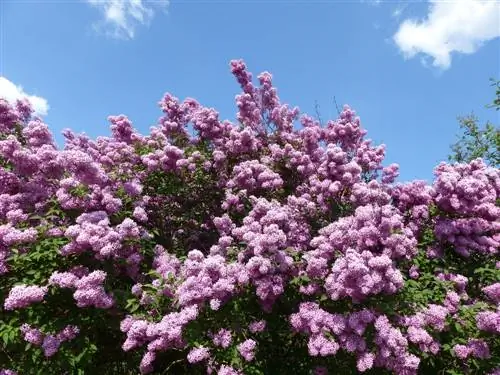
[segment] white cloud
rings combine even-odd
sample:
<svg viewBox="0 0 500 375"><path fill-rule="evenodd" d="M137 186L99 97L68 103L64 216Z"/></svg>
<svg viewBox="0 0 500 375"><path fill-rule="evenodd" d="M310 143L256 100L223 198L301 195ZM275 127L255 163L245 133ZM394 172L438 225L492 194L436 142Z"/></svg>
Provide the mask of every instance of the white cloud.
<svg viewBox="0 0 500 375"><path fill-rule="evenodd" d="M472 54L486 42L500 36L500 2L496 0L430 0L429 13L424 20L416 20L406 19L400 26L393 39L406 58L410 59L421 53L433 59L432 66L447 70L451 64L451 53Z"/></svg>
<svg viewBox="0 0 500 375"><path fill-rule="evenodd" d="M49 107L48 103L46 99L42 97L34 95L30 95L25 92L21 86L17 86L6 78L0 76L0 97L6 99L10 103L14 105L17 99L27 98L31 104L34 110L36 115L40 116L44 116L48 114Z"/></svg>
<svg viewBox="0 0 500 375"><path fill-rule="evenodd" d="M88 3L98 10L102 15L103 19L94 25L95 29L99 31L104 31L104 33L111 37L121 39L130 39L134 38L137 26L142 25L149 25L155 13L155 9L162 9L166 11L169 4L169 0L154 0L150 1L136 0L87 0Z"/></svg>

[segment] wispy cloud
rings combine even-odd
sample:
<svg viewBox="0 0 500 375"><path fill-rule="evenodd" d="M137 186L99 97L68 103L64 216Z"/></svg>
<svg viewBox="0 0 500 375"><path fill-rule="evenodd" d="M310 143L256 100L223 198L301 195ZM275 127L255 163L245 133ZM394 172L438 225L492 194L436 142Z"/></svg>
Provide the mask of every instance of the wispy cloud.
<svg viewBox="0 0 500 375"><path fill-rule="evenodd" d="M393 39L407 60L420 54L433 59L432 65L443 70L450 68L452 59L451 53L473 54L486 42L500 36L500 3L496 0L455 0L451 1L435 0L430 0L429 10L425 19L421 20L407 19L401 23ZM427 60L423 57L422 62L427 65Z"/></svg>
<svg viewBox="0 0 500 375"><path fill-rule="evenodd" d="M90 5L95 8L101 13L102 19L94 24L94 28L98 31L102 32L111 37L121 39L134 39L137 26L148 26L153 18L156 11L160 10L167 11L169 4L169 0L156 0L152 1L134 0L86 0Z"/></svg>
<svg viewBox="0 0 500 375"><path fill-rule="evenodd" d="M375 6L379 6L381 4L382 0L361 0L361 2L364 2L369 4L370 5Z"/></svg>
<svg viewBox="0 0 500 375"><path fill-rule="evenodd" d="M46 99L42 97L34 95L30 95L25 92L21 86L16 85L5 77L0 77L0 98L6 99L10 104L15 104L16 100L19 99L26 98L31 104L34 110L36 115L40 116L44 116L48 114L49 107L48 103Z"/></svg>
<svg viewBox="0 0 500 375"><path fill-rule="evenodd" d="M408 3L404 4L401 4L394 8L391 14L392 18L399 20L405 11L408 6Z"/></svg>

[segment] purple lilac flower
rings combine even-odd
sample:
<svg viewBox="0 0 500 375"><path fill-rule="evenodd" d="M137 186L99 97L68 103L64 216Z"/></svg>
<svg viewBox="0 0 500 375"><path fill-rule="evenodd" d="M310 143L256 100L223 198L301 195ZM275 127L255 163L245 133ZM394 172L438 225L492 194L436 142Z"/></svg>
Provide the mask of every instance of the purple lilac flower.
<svg viewBox="0 0 500 375"><path fill-rule="evenodd" d="M232 367L226 365L222 365L219 370L217 374L220 375L242 375L242 372L241 372L237 370Z"/></svg>
<svg viewBox="0 0 500 375"><path fill-rule="evenodd" d="M250 332L255 333L261 332L265 330L266 326L266 322L265 320L262 320L258 321L250 322L249 327Z"/></svg>
<svg viewBox="0 0 500 375"><path fill-rule="evenodd" d="M248 339L243 342L243 343L239 344L237 348L239 352L244 359L249 362L253 360L255 356L256 343L253 339Z"/></svg>
<svg viewBox="0 0 500 375"><path fill-rule="evenodd" d="M500 303L500 283L495 283L493 284L483 288L482 290L490 300L491 300L495 303Z"/></svg>
<svg viewBox="0 0 500 375"><path fill-rule="evenodd" d="M61 340L60 340L56 337L52 335L46 335L44 339L42 344L42 348L46 357L50 357L54 355L58 350L61 344Z"/></svg>
<svg viewBox="0 0 500 375"><path fill-rule="evenodd" d="M210 357L209 348L200 347L198 348L194 348L188 353L187 358L188 362L191 363L197 363L205 360L209 358Z"/></svg>
<svg viewBox="0 0 500 375"><path fill-rule="evenodd" d="M5 300L4 305L5 310L12 310L26 307L34 303L42 301L48 291L48 287L30 286L23 285L13 286L8 296Z"/></svg>
<svg viewBox="0 0 500 375"><path fill-rule="evenodd" d="M231 331L230 331L226 329L220 329L213 337L213 341L214 345L219 346L223 348L225 348L229 347L232 341Z"/></svg>

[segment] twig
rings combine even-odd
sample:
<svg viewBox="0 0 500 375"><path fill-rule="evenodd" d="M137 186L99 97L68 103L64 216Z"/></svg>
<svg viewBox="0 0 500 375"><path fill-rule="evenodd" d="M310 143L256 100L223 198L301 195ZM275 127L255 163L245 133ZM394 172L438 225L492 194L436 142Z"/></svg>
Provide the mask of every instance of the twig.
<svg viewBox="0 0 500 375"><path fill-rule="evenodd" d="M315 102L315 110L316 116L321 126L323 125L323 123L321 117L318 101L317 103L317 99Z"/></svg>
<svg viewBox="0 0 500 375"><path fill-rule="evenodd" d="M334 95L333 100L338 114L340 117L341 112L337 103L335 96Z"/></svg>

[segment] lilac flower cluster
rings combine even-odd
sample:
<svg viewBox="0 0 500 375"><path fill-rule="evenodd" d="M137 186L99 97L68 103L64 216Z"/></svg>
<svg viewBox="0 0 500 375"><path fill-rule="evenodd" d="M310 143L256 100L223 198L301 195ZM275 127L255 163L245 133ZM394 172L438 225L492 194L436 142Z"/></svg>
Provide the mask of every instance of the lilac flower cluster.
<svg viewBox="0 0 500 375"><path fill-rule="evenodd" d="M357 311L346 315L338 314L332 314L320 308L318 304L310 302L306 302L299 305L299 312L291 315L290 320L292 326L296 331L305 333L310 336L308 347L310 355L315 356L327 356L334 355L341 349L349 353L355 354L357 358L357 366L359 371L363 372L373 367L378 356L374 353L370 352L366 341L363 336L368 326L375 322L376 316L373 312L367 309ZM385 353L380 355L379 366L385 365L384 359L388 357ZM384 344L381 336L378 343L382 348Z"/></svg>
<svg viewBox="0 0 500 375"><path fill-rule="evenodd" d="M479 312L476 316L476 321L477 327L481 330L497 334L500 334L500 307L497 307L497 311L485 311Z"/></svg>
<svg viewBox="0 0 500 375"><path fill-rule="evenodd" d="M344 297L350 297L355 302L360 302L368 296L384 293L385 294L393 294L403 287L404 280L400 271L394 268L392 260L387 255L375 256L369 251L365 251L360 254L354 250L348 249L345 255L336 259L331 269L331 273L325 278L324 287L327 293L332 300L337 300Z"/></svg>
<svg viewBox="0 0 500 375"><path fill-rule="evenodd" d="M232 339L231 331L230 331L226 329L220 329L217 333L213 335L213 343L215 346L219 346L223 348L227 348L231 345Z"/></svg>
<svg viewBox="0 0 500 375"><path fill-rule="evenodd" d="M252 339L248 339L237 346L238 350L242 357L247 361L251 361L255 358L256 341Z"/></svg>
<svg viewBox="0 0 500 375"><path fill-rule="evenodd" d="M12 288L4 302L4 308L7 310L11 310L25 308L29 306L34 303L41 302L44 298L49 288L45 287L20 285L19 285Z"/></svg>
<svg viewBox="0 0 500 375"><path fill-rule="evenodd" d="M279 174L273 171L265 165L260 163L256 160L252 160L250 161L242 162L234 167L233 172L233 177L227 182L226 187L233 189L241 189L250 192L257 189L276 189L282 186L283 182Z"/></svg>
<svg viewBox="0 0 500 375"><path fill-rule="evenodd" d="M184 281L177 287L176 294L180 306L190 306L194 304L200 304L208 300L213 310L217 310L221 304L225 302L235 294L237 288L241 285L245 285L248 281L248 276L246 271L241 265L233 264L226 264L223 257L219 255L215 255L206 257L198 250L194 250L188 253L188 257L180 271Z"/></svg>
<svg viewBox="0 0 500 375"><path fill-rule="evenodd" d="M436 179L433 186L433 193L436 204L442 210L463 216L455 219L444 218L440 219L435 228L436 236L440 241L451 243L458 254L468 257L472 251L484 253L498 254L500 246L499 225L500 208L497 204L497 200L500 193L500 178L498 169L489 167L480 160L476 160L468 164L458 164L454 165L440 164L435 170Z"/></svg>
<svg viewBox="0 0 500 375"><path fill-rule="evenodd" d="M49 283L52 285L58 286L62 288L70 288L75 289L73 296L78 307L84 307L93 306L98 308L107 309L114 305L113 297L106 292L103 285L107 275L104 271L94 271L86 275L79 277L76 276L74 272L57 272L57 271L50 276Z"/></svg>
<svg viewBox="0 0 500 375"><path fill-rule="evenodd" d="M42 348L45 356L50 357L57 353L62 343L66 341L70 341L76 338L80 331L78 327L69 325L56 334L44 334L39 329L31 327L30 325L25 323L20 328L24 340L29 343Z"/></svg>
<svg viewBox="0 0 500 375"><path fill-rule="evenodd" d="M152 371L152 366L153 362L156 357L156 352L163 351L173 348L183 348L185 345L182 335L183 328L197 317L199 312L198 308L194 305L183 309L179 313L176 312L165 315L159 323L154 323L128 316L122 321L120 327L122 332L126 334L126 339L122 346L124 351L128 351L147 344L147 351L143 357L141 364L141 373L148 373ZM192 359L200 359L199 352L195 352Z"/></svg>
<svg viewBox="0 0 500 375"><path fill-rule="evenodd" d="M61 253L64 255L79 253L90 249L96 253L96 257L101 258L116 257L126 257L132 254L133 250L123 245L123 242L139 239L142 233L141 228L132 219L128 218L114 228L111 228L109 218L106 212L102 211L96 211L80 215L76 220L76 224L66 229L65 236L73 240L61 249Z"/></svg>
<svg viewBox="0 0 500 375"><path fill-rule="evenodd" d="M464 345L458 344L453 347L453 350L456 356L461 359L465 359L470 356L483 359L490 357L490 351L487 343L481 340L471 339Z"/></svg>
<svg viewBox="0 0 500 375"><path fill-rule="evenodd" d="M498 282L485 287L481 290L485 293L489 299L495 303L500 304L500 282Z"/></svg>

